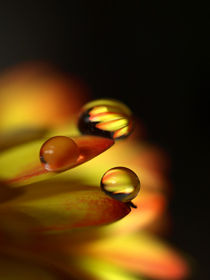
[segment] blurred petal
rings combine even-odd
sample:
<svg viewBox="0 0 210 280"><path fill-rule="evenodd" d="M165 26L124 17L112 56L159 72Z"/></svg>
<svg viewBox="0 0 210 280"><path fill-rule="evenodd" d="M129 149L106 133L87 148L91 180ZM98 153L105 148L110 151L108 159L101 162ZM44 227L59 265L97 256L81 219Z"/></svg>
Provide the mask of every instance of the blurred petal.
<svg viewBox="0 0 210 280"><path fill-rule="evenodd" d="M136 231L145 227L149 224L151 224L158 217L164 212L166 204L166 199L164 195L158 193L154 193L146 192L143 195L139 194L136 199L133 200L133 202L137 207L136 209L132 209L131 214L124 218L124 219L117 222L111 225L109 225L103 228L103 231L108 234L119 234L117 233L124 234Z"/></svg>
<svg viewBox="0 0 210 280"><path fill-rule="evenodd" d="M79 258L78 263L78 267L85 271L94 277L93 279L102 280L143 280L143 278L140 278L133 275L121 267L119 267L116 265L96 258L86 257L82 257L84 258Z"/></svg>
<svg viewBox="0 0 210 280"><path fill-rule="evenodd" d="M37 128L24 127L14 130L7 131L0 134L0 151L2 151L10 148L19 145L43 138L47 133L47 130L42 128Z"/></svg>
<svg viewBox="0 0 210 280"><path fill-rule="evenodd" d="M25 280L25 278L21 278L26 275L28 276L27 280L36 279L40 279L46 280L48 275L52 277L57 280L76 280L80 279L93 280L86 273L82 271L77 269L75 265L75 257L69 254L65 255L58 251L55 252L54 243L51 244L51 249L49 253L45 245L48 241L48 238L53 236L55 237L58 235L43 235L38 237L30 235L29 240L31 236L32 237L30 241L26 238L19 237L14 244L14 239L10 239L8 243L2 242L0 249L0 276L2 275L1 273L8 269L7 262L5 263L4 261L8 259L8 264L12 269L13 265L13 259L15 264L14 270L16 267L16 262L20 269L18 270L20 278L17 278L11 273L11 278L8 278L8 280L14 280L18 279ZM33 272L33 269L37 269L38 272L43 270L47 274L42 276L46 276L42 278L40 273L40 278L33 278L29 273L27 267L31 268L31 272ZM5 268L1 266L1 255L3 259L3 264L5 264ZM10 276L9 272L5 273L5 274Z"/></svg>
<svg viewBox="0 0 210 280"><path fill-rule="evenodd" d="M68 77L62 73L61 73L46 63L26 63L10 69L1 74L0 83L0 129L2 130L15 128L25 126L48 126L46 127L59 125L68 121L71 116L80 110L80 108L87 100L87 89L82 83L73 77Z"/></svg>
<svg viewBox="0 0 210 280"><path fill-rule="evenodd" d="M86 248L85 252L95 257L99 257L105 260L121 266L130 271L134 273L139 273L144 275L150 277L157 279L182 279L187 276L188 272L188 267L185 261L176 253L170 248L158 241L152 237L142 233L140 235L118 236L92 243Z"/></svg>
<svg viewBox="0 0 210 280"><path fill-rule="evenodd" d="M64 232L74 228L93 226L108 224L120 219L127 215L130 211L129 206L119 201L113 199L105 195L97 187L90 187L79 184L69 184L69 182L62 182L51 180L29 185L20 189L22 191L9 200L7 200L0 205L1 227L9 232L32 232L36 233L49 232Z"/></svg>
<svg viewBox="0 0 210 280"><path fill-rule="evenodd" d="M32 142L6 151L0 154L0 178L6 182L6 183L25 184L42 180L51 177L57 173L47 172L41 164L39 158L39 153L41 146L44 142L44 140L40 140L38 141ZM91 136L81 136L79 137L72 137L72 138L78 146L80 150L80 156L75 164L71 168L75 167L89 160L103 152L114 144L113 140L107 138Z"/></svg>
<svg viewBox="0 0 210 280"><path fill-rule="evenodd" d="M16 258L10 257L4 255L0 255L0 279L5 280L38 280L36 279L43 280L56 280L63 279L59 274L51 269L51 270L35 264L35 263L25 260L21 260Z"/></svg>

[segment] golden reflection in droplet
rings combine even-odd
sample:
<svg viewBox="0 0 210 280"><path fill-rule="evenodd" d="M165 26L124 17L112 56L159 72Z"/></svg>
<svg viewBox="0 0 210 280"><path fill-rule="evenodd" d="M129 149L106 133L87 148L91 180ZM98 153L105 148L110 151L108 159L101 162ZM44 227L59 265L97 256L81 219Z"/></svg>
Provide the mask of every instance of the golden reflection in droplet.
<svg viewBox="0 0 210 280"><path fill-rule="evenodd" d="M115 139L125 138L130 135L133 129L133 123L132 114L129 108L124 104L118 101L109 99L100 99L91 102L85 105L82 110L79 118L78 127L81 133L86 134L96 135L110 138Z"/></svg>
<svg viewBox="0 0 210 280"><path fill-rule="evenodd" d="M115 199L119 200L123 202L129 202L136 197L140 189L140 181L137 175L131 170L125 167L116 167L107 171L103 176L101 180L101 188L103 192Z"/></svg>

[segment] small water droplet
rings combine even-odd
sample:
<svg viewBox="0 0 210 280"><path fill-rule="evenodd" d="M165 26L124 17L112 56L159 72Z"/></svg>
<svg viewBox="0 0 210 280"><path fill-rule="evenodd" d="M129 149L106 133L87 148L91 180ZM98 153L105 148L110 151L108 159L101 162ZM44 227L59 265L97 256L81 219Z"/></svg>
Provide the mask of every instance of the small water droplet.
<svg viewBox="0 0 210 280"><path fill-rule="evenodd" d="M124 104L118 101L109 99L102 99L100 100L96 100L86 104L82 110L81 114L79 118L78 127L81 133L86 134L96 135L110 138L115 139L125 138L130 135L133 129L133 125L132 114L129 108Z"/></svg>
<svg viewBox="0 0 210 280"><path fill-rule="evenodd" d="M127 168L123 167L114 167L116 168L109 169L103 176L101 180L101 188L103 192L104 192L111 197L115 199L119 200L123 202L129 202L136 197L140 189L140 181L137 175L131 170Z"/></svg>
<svg viewBox="0 0 210 280"><path fill-rule="evenodd" d="M56 136L47 140L42 146L40 150L40 160L41 162L44 166L46 170L51 171L57 172L66 170L68 169L76 163L80 153L78 147L74 141L69 137L63 136Z"/></svg>

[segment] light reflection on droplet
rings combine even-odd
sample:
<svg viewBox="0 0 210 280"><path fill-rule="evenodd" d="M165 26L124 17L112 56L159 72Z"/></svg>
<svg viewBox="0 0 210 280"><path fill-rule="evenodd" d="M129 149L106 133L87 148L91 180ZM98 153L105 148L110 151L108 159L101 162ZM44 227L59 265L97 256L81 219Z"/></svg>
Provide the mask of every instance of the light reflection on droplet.
<svg viewBox="0 0 210 280"><path fill-rule="evenodd" d="M78 123L78 127L81 133L86 134L96 135L110 138L115 139L125 138L130 135L133 129L133 123L132 114L129 108L124 104L118 101L109 99L103 99L99 100L96 100L86 104L82 110Z"/></svg>
<svg viewBox="0 0 210 280"><path fill-rule="evenodd" d="M40 150L40 160L46 170L51 171L57 172L66 170L68 169L76 163L79 157L80 152L78 147L74 141L69 137L63 136L56 136L47 140L42 146Z"/></svg>
<svg viewBox="0 0 210 280"><path fill-rule="evenodd" d="M119 200L123 202L129 202L136 197L140 189L140 181L137 175L131 170L125 167L116 167L107 171L103 176L101 180L101 188L103 192L104 192L111 197L115 199Z"/></svg>

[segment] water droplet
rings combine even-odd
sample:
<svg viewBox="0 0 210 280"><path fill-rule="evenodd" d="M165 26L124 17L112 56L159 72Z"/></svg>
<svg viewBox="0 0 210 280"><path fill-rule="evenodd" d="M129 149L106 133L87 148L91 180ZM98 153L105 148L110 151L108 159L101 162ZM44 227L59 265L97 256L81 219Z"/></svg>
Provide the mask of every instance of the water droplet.
<svg viewBox="0 0 210 280"><path fill-rule="evenodd" d="M79 118L78 127L81 133L86 134L96 135L110 138L114 139L118 139L127 137L131 133L133 129L133 125L132 114L129 108L124 104L118 101L109 99L103 99L99 100L96 100L86 104L82 110L81 114Z"/></svg>
<svg viewBox="0 0 210 280"><path fill-rule="evenodd" d="M114 167L116 168L109 169L103 176L101 180L101 188L103 192L104 192L111 197L115 199L119 200L123 202L129 202L136 197L140 189L140 182L138 176L131 170L127 168L123 167Z"/></svg>
<svg viewBox="0 0 210 280"><path fill-rule="evenodd" d="M42 146L40 150L40 160L41 162L44 166L46 170L51 171L57 172L66 170L68 169L76 163L80 153L78 147L74 141L70 138L65 136L56 136L47 140Z"/></svg>

